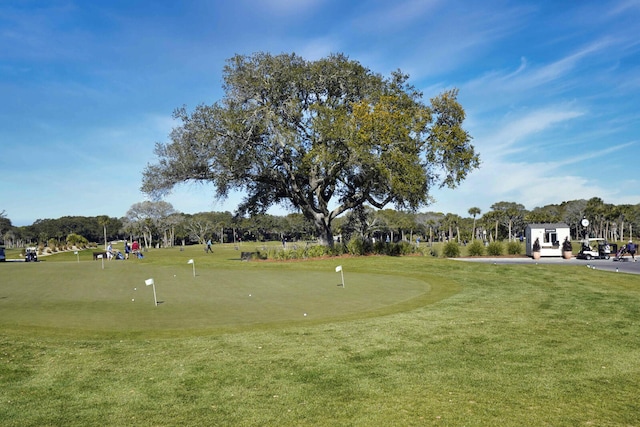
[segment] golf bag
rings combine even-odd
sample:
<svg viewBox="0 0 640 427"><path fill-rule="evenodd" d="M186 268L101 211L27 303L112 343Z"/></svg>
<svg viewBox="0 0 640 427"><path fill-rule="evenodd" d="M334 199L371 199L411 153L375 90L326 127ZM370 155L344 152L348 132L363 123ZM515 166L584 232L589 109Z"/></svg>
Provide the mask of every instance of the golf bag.
<svg viewBox="0 0 640 427"><path fill-rule="evenodd" d="M618 261L623 259L623 257L627 252L627 250L626 245L623 245L618 251L616 254L616 255L615 259L618 260Z"/></svg>

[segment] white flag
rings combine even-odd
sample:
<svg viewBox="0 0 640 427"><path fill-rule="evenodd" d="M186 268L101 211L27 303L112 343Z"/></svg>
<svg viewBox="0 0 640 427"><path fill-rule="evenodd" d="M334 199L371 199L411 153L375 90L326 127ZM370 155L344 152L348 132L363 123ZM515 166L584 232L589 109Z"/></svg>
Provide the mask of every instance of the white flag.
<svg viewBox="0 0 640 427"><path fill-rule="evenodd" d="M154 281L153 278L151 278L146 280L145 279L145 283L147 286L154 285Z"/></svg>
<svg viewBox="0 0 640 427"><path fill-rule="evenodd" d="M192 260L191 258L188 262L188 264L193 264L194 262L193 258Z"/></svg>
<svg viewBox="0 0 640 427"><path fill-rule="evenodd" d="M337 272L343 271L342 270L342 266L340 265L341 266L337 266L335 270Z"/></svg>

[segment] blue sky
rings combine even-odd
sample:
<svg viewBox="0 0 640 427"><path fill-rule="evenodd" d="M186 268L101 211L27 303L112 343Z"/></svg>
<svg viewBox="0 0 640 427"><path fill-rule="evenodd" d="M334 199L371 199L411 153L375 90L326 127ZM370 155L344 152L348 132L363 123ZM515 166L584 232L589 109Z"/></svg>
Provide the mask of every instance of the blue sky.
<svg viewBox="0 0 640 427"><path fill-rule="evenodd" d="M175 107L212 103L222 97L221 74L225 60L236 54L295 52L311 61L339 51L384 76L399 68L411 75L410 82L423 91L425 100L455 86L467 114L466 126L483 163L458 189L433 191L436 201L422 211L452 212L466 217L470 207L479 207L485 214L496 201L521 202L527 209L568 200L599 197L609 204L640 203L640 0L561 1L493 0L484 1L412 0L385 1L304 0L166 1L2 0L0 8L0 208L15 225L30 225L34 220L69 215L122 217L133 204L146 199L139 189L144 165L154 161L154 143L167 141ZM180 212L232 211L242 196L237 194L224 201L215 201L211 187L187 183L166 199Z"/></svg>

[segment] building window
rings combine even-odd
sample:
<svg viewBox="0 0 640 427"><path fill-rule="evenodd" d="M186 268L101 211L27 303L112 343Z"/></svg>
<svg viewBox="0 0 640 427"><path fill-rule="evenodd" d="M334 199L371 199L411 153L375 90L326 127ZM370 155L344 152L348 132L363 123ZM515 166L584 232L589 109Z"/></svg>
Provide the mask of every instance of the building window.
<svg viewBox="0 0 640 427"><path fill-rule="evenodd" d="M556 230L554 229L547 229L545 230L544 239L544 243L549 243L555 246L559 246L559 243Z"/></svg>

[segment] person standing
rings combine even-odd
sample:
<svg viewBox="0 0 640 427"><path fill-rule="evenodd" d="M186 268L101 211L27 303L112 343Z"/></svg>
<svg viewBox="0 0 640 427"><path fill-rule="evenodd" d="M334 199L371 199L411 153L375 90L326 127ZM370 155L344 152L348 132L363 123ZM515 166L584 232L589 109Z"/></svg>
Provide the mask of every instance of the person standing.
<svg viewBox="0 0 640 427"><path fill-rule="evenodd" d="M627 250L631 255L634 262L635 262L636 245L630 239L627 245Z"/></svg>
<svg viewBox="0 0 640 427"><path fill-rule="evenodd" d="M125 258L127 260L129 259L129 255L131 250L129 245L127 241L125 240L124 244Z"/></svg>
<svg viewBox="0 0 640 427"><path fill-rule="evenodd" d="M212 243L211 239L208 239L207 244L206 242L206 247L205 252L207 253L211 253L213 252L211 247Z"/></svg>

